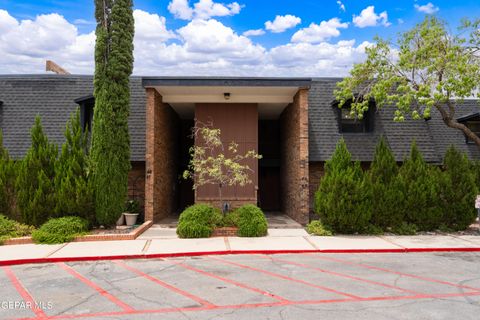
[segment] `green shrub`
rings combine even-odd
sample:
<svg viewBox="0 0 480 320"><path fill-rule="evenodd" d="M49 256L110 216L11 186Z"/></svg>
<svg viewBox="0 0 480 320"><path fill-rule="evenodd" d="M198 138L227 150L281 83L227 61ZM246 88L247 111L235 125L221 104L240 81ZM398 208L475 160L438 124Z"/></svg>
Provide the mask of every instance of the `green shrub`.
<svg viewBox="0 0 480 320"><path fill-rule="evenodd" d="M87 175L87 164L88 160L87 153L87 133L83 131L80 122L80 117L78 109L76 114L71 116L64 133L65 141L62 147L60 155L55 165L55 217L68 216L80 216L92 223L95 221L95 216L93 204L93 193L88 186Z"/></svg>
<svg viewBox="0 0 480 320"><path fill-rule="evenodd" d="M442 173L440 181L441 205L443 212L442 224L444 229L459 230L464 230L470 226L475 220L477 213L474 204L478 189L475 182L475 174L471 169L471 165L466 155L460 153L455 147L451 146L446 153L443 165L444 172Z"/></svg>
<svg viewBox="0 0 480 320"><path fill-rule="evenodd" d="M223 217L220 211L207 204L196 204L185 209L180 215L177 229L177 233L180 238L202 238L211 236L213 229L217 226L222 224Z"/></svg>
<svg viewBox="0 0 480 320"><path fill-rule="evenodd" d="M399 203L399 209L405 213L405 222L416 225L420 231L429 231L437 229L440 225L442 221L442 214L439 184L439 179L441 179L441 173L438 167L429 166L424 160L414 141L411 148L410 157L405 160L399 171L399 177L400 188L404 196Z"/></svg>
<svg viewBox="0 0 480 320"><path fill-rule="evenodd" d="M315 211L319 216L321 221L325 224L332 227L334 232L341 233L361 233L365 232L369 224L372 213L372 194L370 181L363 172L358 162L352 162L351 156L343 139L338 142L335 152L330 160L325 163L325 175L321 180L318 190L315 195Z"/></svg>
<svg viewBox="0 0 480 320"><path fill-rule="evenodd" d="M32 233L32 237L35 243L40 243L51 244L62 243L72 241L76 237L87 233L89 229L89 224L87 220L79 217L73 216L66 216L68 217L55 218L49 220L45 223L38 229Z"/></svg>
<svg viewBox="0 0 480 320"><path fill-rule="evenodd" d="M320 236L332 236L333 232L328 227L324 226L320 220L314 220L308 224L306 229L308 233L313 235Z"/></svg>
<svg viewBox="0 0 480 320"><path fill-rule="evenodd" d="M239 220L238 211L231 211L233 212L228 212L224 217L222 222L222 226L225 227L237 227L238 225Z"/></svg>
<svg viewBox="0 0 480 320"><path fill-rule="evenodd" d="M399 235L414 235L416 234L418 229L416 225L414 224L410 224L406 222L401 222L401 223L397 225L392 228L392 232Z"/></svg>
<svg viewBox="0 0 480 320"><path fill-rule="evenodd" d="M13 160L9 156L8 152L3 146L3 137L1 129L0 131L0 212L10 218L18 218L15 209L15 166Z"/></svg>
<svg viewBox="0 0 480 320"><path fill-rule="evenodd" d="M139 213L140 211L140 204L138 200L128 200L126 205L125 212L130 213Z"/></svg>
<svg viewBox="0 0 480 320"><path fill-rule="evenodd" d="M8 218L0 213L0 246L6 240L10 238L14 238L19 237L28 236L34 231L34 227L17 222Z"/></svg>
<svg viewBox="0 0 480 320"><path fill-rule="evenodd" d="M238 235L241 237L258 237L265 236L267 233L268 225L264 214L261 209L254 205L247 204L235 210L238 217Z"/></svg>
<svg viewBox="0 0 480 320"><path fill-rule="evenodd" d="M372 184L372 195L374 200L372 203L372 213L371 224L384 230L399 224L403 221L403 211L399 209L398 203L404 197L400 189L397 176L398 172L398 167L390 148L384 138L382 137L376 147L374 159L368 173Z"/></svg>
<svg viewBox="0 0 480 320"><path fill-rule="evenodd" d="M44 222L51 216L55 205L54 181L55 171L55 163L57 155L57 146L49 142L47 137L43 131L40 116L35 117L35 123L31 130L31 137L32 143L23 160L19 163L16 181L17 199L17 203L22 215L23 222L37 226L41 225Z"/></svg>

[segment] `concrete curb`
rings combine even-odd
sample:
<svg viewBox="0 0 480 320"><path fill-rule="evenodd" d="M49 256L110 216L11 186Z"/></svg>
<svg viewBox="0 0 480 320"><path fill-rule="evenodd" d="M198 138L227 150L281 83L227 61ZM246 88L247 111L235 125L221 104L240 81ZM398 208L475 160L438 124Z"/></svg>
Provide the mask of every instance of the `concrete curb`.
<svg viewBox="0 0 480 320"><path fill-rule="evenodd" d="M176 257L205 256L203 255L224 255L247 254L284 254L307 253L357 253L361 254L370 253L408 253L431 252L480 252L480 247L446 248L415 248L393 249L345 249L291 250L232 250L214 251L192 252L167 253L149 254L116 255L112 256L63 257L53 258L54 257L33 258L8 260L0 261L0 266L6 266L28 264L52 263L61 262L74 262L87 261L110 260L148 259Z"/></svg>

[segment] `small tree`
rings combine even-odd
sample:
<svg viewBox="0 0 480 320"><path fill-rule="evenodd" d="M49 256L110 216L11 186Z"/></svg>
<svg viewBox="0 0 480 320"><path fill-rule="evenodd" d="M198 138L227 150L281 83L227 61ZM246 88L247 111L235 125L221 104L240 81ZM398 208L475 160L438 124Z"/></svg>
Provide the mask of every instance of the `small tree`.
<svg viewBox="0 0 480 320"><path fill-rule="evenodd" d="M415 224L419 230L434 230L441 225L442 211L440 207L439 186L440 170L436 167L430 167L424 160L414 140L412 144L409 158L405 159L399 171L399 181L401 190L404 196L398 204L398 208L404 212L407 222Z"/></svg>
<svg viewBox="0 0 480 320"><path fill-rule="evenodd" d="M445 23L432 16L427 16L425 20L400 36L396 43L377 38L374 45L366 48L367 58L365 62L355 65L349 76L339 83L335 94L341 106L352 99L352 112L361 118L367 109L370 100L374 98L377 108L388 106L396 106L394 120L403 122L408 114L414 119L431 118L431 108L437 109L443 121L447 126L461 131L480 147L480 138L465 125L457 121L455 114L460 107L457 102L467 97L477 96L480 88L480 33L479 29L480 19L473 22L465 21L459 35L450 34Z"/></svg>
<svg viewBox="0 0 480 320"><path fill-rule="evenodd" d="M94 222L93 194L88 186L87 175L87 144L88 134L83 132L80 122L80 116L78 111L72 116L66 126L65 133L65 141L62 147L61 153L55 167L56 174L55 179L55 198L56 200L55 213L57 217L64 216L79 216L87 219L90 223Z"/></svg>
<svg viewBox="0 0 480 320"><path fill-rule="evenodd" d="M315 195L315 211L319 216L323 223L337 232L346 233L364 232L368 228L372 212L372 198L371 185L368 179L361 169L359 162L352 162L350 153L347 148L345 142L342 138L338 143L331 159L326 162L325 167L325 175L321 180L318 190Z"/></svg>
<svg viewBox="0 0 480 320"><path fill-rule="evenodd" d="M55 163L58 152L57 146L49 142L47 137L43 131L40 116L36 116L34 125L31 130L31 137L32 143L23 160L19 163L17 179L16 178L17 203L22 215L23 221L32 225L39 226L44 222L53 214L55 206L54 185L55 167Z"/></svg>
<svg viewBox="0 0 480 320"><path fill-rule="evenodd" d="M475 175L471 168L470 162L465 154L461 154L453 145L447 150L443 164L444 170L440 184L441 190L443 214L443 224L449 228L456 230L463 230L470 226L475 220L477 213L474 206L475 199L478 191L475 181Z"/></svg>
<svg viewBox="0 0 480 320"><path fill-rule="evenodd" d="M15 203L15 168L13 160L9 156L7 149L3 145L3 137L1 129L0 132L0 214L3 214L10 218L16 218Z"/></svg>
<svg viewBox="0 0 480 320"><path fill-rule="evenodd" d="M398 167L393 154L384 137L382 137L376 147L374 159L370 168L369 174L372 184L373 199L372 212L372 223L377 226L385 230L398 225L403 221L403 213L399 208L398 203L404 197L400 190L397 177L398 171Z"/></svg>
<svg viewBox="0 0 480 320"><path fill-rule="evenodd" d="M193 181L193 190L197 189L201 186L211 184L217 185L218 189L221 208L224 212L222 190L224 186L244 186L252 183L249 174L254 171L244 162L249 159L261 159L261 155L257 154L256 150L251 150L243 154L238 154L238 144L232 141L228 146L229 155L226 154L225 146L221 139L221 130L212 128L211 125L197 123L192 129L192 136L196 141L195 145L190 148L190 162L188 168L182 176L186 179L191 178Z"/></svg>

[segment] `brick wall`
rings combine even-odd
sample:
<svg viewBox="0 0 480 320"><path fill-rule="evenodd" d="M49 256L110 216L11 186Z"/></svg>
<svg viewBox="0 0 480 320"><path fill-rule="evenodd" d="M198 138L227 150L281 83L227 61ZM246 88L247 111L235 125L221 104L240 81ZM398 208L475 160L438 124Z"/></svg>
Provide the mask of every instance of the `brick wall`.
<svg viewBox="0 0 480 320"><path fill-rule="evenodd" d="M146 164L145 199L145 216L146 220L156 220L169 215L176 210L176 192L175 192L177 181L177 143L179 124L178 116L172 108L167 104L163 103L161 95L153 88L147 88L146 123Z"/></svg>
<svg viewBox="0 0 480 320"><path fill-rule="evenodd" d="M142 210L144 209L145 191L145 162L141 161L131 162L132 167L128 175L128 198L138 200L140 204Z"/></svg>
<svg viewBox="0 0 480 320"><path fill-rule="evenodd" d="M308 151L308 89L300 89L295 96L293 103L288 106L283 112L280 117L282 137L281 156L282 202L282 211L293 219L302 224L308 223L309 219L309 174Z"/></svg>

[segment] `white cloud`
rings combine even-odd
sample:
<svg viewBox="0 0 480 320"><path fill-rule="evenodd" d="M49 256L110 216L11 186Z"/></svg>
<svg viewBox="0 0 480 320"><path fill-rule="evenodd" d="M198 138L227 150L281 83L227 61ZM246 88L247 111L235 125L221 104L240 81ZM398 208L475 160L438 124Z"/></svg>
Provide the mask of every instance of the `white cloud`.
<svg viewBox="0 0 480 320"><path fill-rule="evenodd" d="M318 43L333 37L338 37L340 34L339 28L347 28L349 23L343 23L337 18L333 18L327 21L323 21L319 24L311 23L309 27L301 29L295 33L292 37L291 42L299 42Z"/></svg>
<svg viewBox="0 0 480 320"><path fill-rule="evenodd" d="M175 34L171 31L167 30L166 25L166 21L165 17L162 17L157 14L151 14L147 12L142 10L136 9L133 14L135 21L135 40L142 41L165 41L175 37Z"/></svg>
<svg viewBox="0 0 480 320"><path fill-rule="evenodd" d="M188 0L173 0L169 3L168 8L169 12L173 14L176 18L186 20L191 19L193 15L193 10L189 5Z"/></svg>
<svg viewBox="0 0 480 320"><path fill-rule="evenodd" d="M96 24L95 21L91 21L84 19L75 19L73 23L76 25L92 25Z"/></svg>
<svg viewBox="0 0 480 320"><path fill-rule="evenodd" d="M265 34L265 31L262 29L251 29L253 30L248 30L243 33L243 35L248 37L249 36L259 36Z"/></svg>
<svg viewBox="0 0 480 320"><path fill-rule="evenodd" d="M237 14L241 11L242 6L238 3L234 2L227 4L221 3L217 3L212 0L200 0L193 5L193 9L190 5L188 0L172 0L168 6L168 10L173 14L175 18L186 20L189 20L193 18L204 19L209 19L210 17L221 16L229 16Z"/></svg>
<svg viewBox="0 0 480 320"><path fill-rule="evenodd" d="M436 6L430 2L428 4L422 5L415 4L414 6L417 11L422 12L426 14L433 14L439 11L440 10L439 7Z"/></svg>
<svg viewBox="0 0 480 320"><path fill-rule="evenodd" d="M134 75L173 75L274 76L337 76L346 75L354 63L362 61L367 43L356 45L354 41L341 41L334 43L324 41L316 43L301 42L284 44L268 49L214 19L204 20L196 19L174 32L166 27L166 19L154 13L138 10L134 11L136 32L135 39L135 62ZM94 69L93 59L95 40L94 31L82 35L75 26L57 14L39 16L32 20L19 21L4 11L0 11L0 69L4 73L43 73L46 59L52 59L72 73L92 74ZM175 41L168 41L175 36Z"/></svg>
<svg viewBox="0 0 480 320"><path fill-rule="evenodd" d="M346 7L345 6L342 2L343 1L337 1L337 5L338 5L340 10L344 12L346 11Z"/></svg>
<svg viewBox="0 0 480 320"><path fill-rule="evenodd" d="M288 14L284 16L277 15L274 20L273 22L269 21L265 22L265 28L270 31L274 33L280 33L285 31L288 29L292 28L301 23L301 19L298 17Z"/></svg>
<svg viewBox="0 0 480 320"><path fill-rule="evenodd" d="M360 28L375 26L380 24L385 26L389 26L391 24L388 20L388 15L386 10L377 15L374 10L374 6L369 6L362 10L359 16L353 15L353 21L354 25Z"/></svg>

